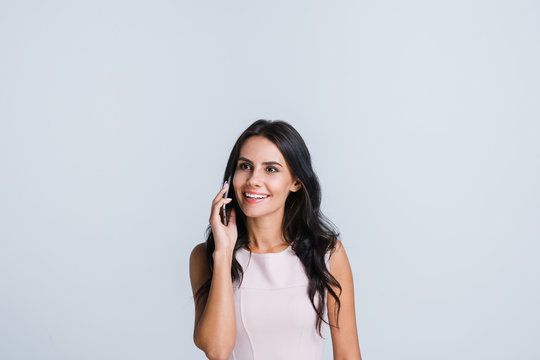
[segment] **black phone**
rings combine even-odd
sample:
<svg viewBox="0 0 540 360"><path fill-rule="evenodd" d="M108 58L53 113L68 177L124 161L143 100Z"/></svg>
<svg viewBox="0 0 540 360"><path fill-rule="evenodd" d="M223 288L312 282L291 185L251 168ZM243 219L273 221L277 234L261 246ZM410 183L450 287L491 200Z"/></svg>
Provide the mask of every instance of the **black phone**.
<svg viewBox="0 0 540 360"><path fill-rule="evenodd" d="M224 204L221 210L221 216L222 222L226 227L228 224L229 219L228 216L226 206L228 204ZM229 186L225 194L224 193L224 198L227 198L228 196L229 191L231 187L231 185L232 175L230 175L227 180L227 183Z"/></svg>

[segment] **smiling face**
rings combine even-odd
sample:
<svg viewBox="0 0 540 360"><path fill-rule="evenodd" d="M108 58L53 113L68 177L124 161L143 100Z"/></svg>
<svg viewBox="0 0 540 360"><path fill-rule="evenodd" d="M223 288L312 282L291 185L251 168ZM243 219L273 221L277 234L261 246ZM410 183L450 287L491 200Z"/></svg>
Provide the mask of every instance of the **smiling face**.
<svg viewBox="0 0 540 360"><path fill-rule="evenodd" d="M282 154L274 143L262 136L252 136L245 141L241 148L233 180L236 198L240 207L246 216L252 218L279 213L283 214L285 202L290 192L299 190L301 186L300 181L292 175Z"/></svg>

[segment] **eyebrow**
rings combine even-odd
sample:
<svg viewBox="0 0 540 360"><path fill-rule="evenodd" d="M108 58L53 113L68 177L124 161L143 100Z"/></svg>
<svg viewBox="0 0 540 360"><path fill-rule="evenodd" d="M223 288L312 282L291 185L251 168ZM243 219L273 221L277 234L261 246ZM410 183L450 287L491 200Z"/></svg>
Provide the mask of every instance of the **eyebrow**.
<svg viewBox="0 0 540 360"><path fill-rule="evenodd" d="M275 161L266 161L268 162L263 162L263 165L277 165L281 167L283 167L279 162ZM245 161L250 163L254 163L252 161L244 157L239 157L238 161Z"/></svg>

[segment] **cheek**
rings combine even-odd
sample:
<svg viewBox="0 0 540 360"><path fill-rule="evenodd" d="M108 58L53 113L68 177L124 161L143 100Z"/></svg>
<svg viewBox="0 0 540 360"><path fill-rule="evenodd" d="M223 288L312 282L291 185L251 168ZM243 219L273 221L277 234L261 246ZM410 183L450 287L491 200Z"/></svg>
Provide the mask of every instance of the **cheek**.
<svg viewBox="0 0 540 360"><path fill-rule="evenodd" d="M245 182L244 176L242 174L236 173L235 172L234 178L233 176L232 183L234 188L235 194L237 197L237 198L242 195L241 194L240 190Z"/></svg>
<svg viewBox="0 0 540 360"><path fill-rule="evenodd" d="M242 175L237 172L233 175L232 183L235 188L239 187L242 182Z"/></svg>
<svg viewBox="0 0 540 360"><path fill-rule="evenodd" d="M276 184L270 188L271 192L275 195L277 195L280 197L286 198L287 197L289 193L289 189L287 185L284 185L283 183L280 183Z"/></svg>

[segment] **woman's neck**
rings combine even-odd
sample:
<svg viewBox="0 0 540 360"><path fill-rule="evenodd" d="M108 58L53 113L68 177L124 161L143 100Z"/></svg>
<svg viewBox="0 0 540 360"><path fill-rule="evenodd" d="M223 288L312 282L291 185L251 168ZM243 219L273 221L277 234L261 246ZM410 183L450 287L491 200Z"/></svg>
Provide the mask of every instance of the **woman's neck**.
<svg viewBox="0 0 540 360"><path fill-rule="evenodd" d="M260 253L273 252L278 252L288 245L283 236L282 230L283 214L276 213L278 214L270 214L263 217L250 218L246 218L246 227L249 240L249 246L251 251Z"/></svg>

